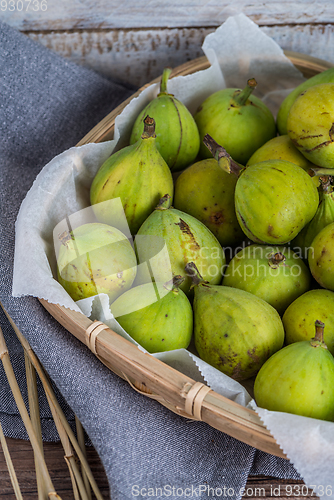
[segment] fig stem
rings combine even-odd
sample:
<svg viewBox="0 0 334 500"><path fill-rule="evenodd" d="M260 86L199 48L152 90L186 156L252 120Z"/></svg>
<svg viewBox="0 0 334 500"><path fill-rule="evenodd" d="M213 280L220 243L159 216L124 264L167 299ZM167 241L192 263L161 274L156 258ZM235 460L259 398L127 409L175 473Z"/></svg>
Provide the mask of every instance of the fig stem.
<svg viewBox="0 0 334 500"><path fill-rule="evenodd" d="M323 343L324 341L323 337L325 324L319 320L316 320L315 323L315 327L316 331L315 336L315 340L319 341L319 342Z"/></svg>
<svg viewBox="0 0 334 500"><path fill-rule="evenodd" d="M329 194L332 193L334 188L332 183L333 181L333 177L331 176L320 176L319 178L320 182L320 186L319 186L323 193Z"/></svg>
<svg viewBox="0 0 334 500"><path fill-rule="evenodd" d="M244 168L244 167L240 165L236 162L233 159L222 146L217 143L209 134L206 134L203 139L203 143L209 150L212 154L214 158L218 161L219 166L227 173L232 173L238 177Z"/></svg>
<svg viewBox="0 0 334 500"><path fill-rule="evenodd" d="M143 121L144 125L144 129L143 133L141 137L143 139L154 138L156 137L155 130L155 120L147 115Z"/></svg>
<svg viewBox="0 0 334 500"><path fill-rule="evenodd" d="M269 265L274 268L276 268L281 264L285 262L286 258L281 252L276 252L269 256L268 261Z"/></svg>
<svg viewBox="0 0 334 500"><path fill-rule="evenodd" d="M175 275L177 276L173 276L173 278L165 283L164 283L163 287L170 291L177 290L179 289L180 285L184 282L185 278L180 275Z"/></svg>
<svg viewBox="0 0 334 500"><path fill-rule="evenodd" d="M162 74L160 86L160 91L159 95L162 94L167 94L167 83L172 70L172 69L168 67L164 69Z"/></svg>
<svg viewBox="0 0 334 500"><path fill-rule="evenodd" d="M171 197L169 194L165 194L159 201L158 205L154 208L157 210L166 210L170 208L171 206Z"/></svg>
<svg viewBox="0 0 334 500"><path fill-rule="evenodd" d="M194 262L190 262L186 264L185 269L186 274L192 279L192 284L190 288L191 289L196 286L202 283L207 284L208 282L204 280Z"/></svg>
<svg viewBox="0 0 334 500"><path fill-rule="evenodd" d="M323 176L333 176L334 174L334 169L332 168L313 167L311 167L308 171L308 173L311 177L318 176L318 177Z"/></svg>
<svg viewBox="0 0 334 500"><path fill-rule="evenodd" d="M245 105L249 97L255 89L257 85L257 81L253 78L252 78L247 81L247 83L246 87L242 90L237 90L233 95L232 100L233 104L237 105L238 107L243 106Z"/></svg>

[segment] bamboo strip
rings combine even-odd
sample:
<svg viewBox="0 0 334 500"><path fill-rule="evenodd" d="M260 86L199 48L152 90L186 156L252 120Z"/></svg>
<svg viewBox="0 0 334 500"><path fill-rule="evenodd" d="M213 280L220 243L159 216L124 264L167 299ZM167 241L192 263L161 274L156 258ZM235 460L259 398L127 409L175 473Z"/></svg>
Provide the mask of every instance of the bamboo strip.
<svg viewBox="0 0 334 500"><path fill-rule="evenodd" d="M23 499L18 481L16 474L15 469L13 465L7 444L3 431L2 427L0 422L0 442L3 450L6 463L9 473L14 492L17 500L23 500Z"/></svg>
<svg viewBox="0 0 334 500"><path fill-rule="evenodd" d="M0 305L13 328L19 340L29 356L29 358L33 365L43 385L44 390L48 398L52 403L56 412L81 463L90 483L97 500L104 500L101 494L85 457L65 416L54 394L49 378L39 360L23 335L0 301ZM0 354L1 352L1 342L0 344Z"/></svg>
<svg viewBox="0 0 334 500"><path fill-rule="evenodd" d="M3 366L12 392L27 432L36 457L40 465L41 474L45 483L49 495L60 497L56 493L46 466L43 455L41 451L39 442L32 424L18 385L10 360L9 355L3 334L1 327L0 328L0 355Z"/></svg>
<svg viewBox="0 0 334 500"><path fill-rule="evenodd" d="M67 464L69 471L75 500L89 500L86 490L77 465L75 459L69 438L62 423L62 421L57 412L54 402L54 398L52 397L46 392L47 399L49 404L56 427L64 450L65 454L64 458Z"/></svg>
<svg viewBox="0 0 334 500"><path fill-rule="evenodd" d="M85 439L83 426L77 416L75 414L75 418L77 437L78 443L85 457L86 459L87 457L86 452ZM83 468L81 466L81 470L83 478L83 479L88 496L89 500L91 500L91 491L89 481L87 476Z"/></svg>
<svg viewBox="0 0 334 500"><path fill-rule="evenodd" d="M24 351L24 357L25 361L28 396L30 417L40 446L41 451L44 457L41 425L39 407L36 373L27 355L26 351ZM35 465L38 496L38 500L44 500L48 494L43 478L39 463L36 455L34 454Z"/></svg>

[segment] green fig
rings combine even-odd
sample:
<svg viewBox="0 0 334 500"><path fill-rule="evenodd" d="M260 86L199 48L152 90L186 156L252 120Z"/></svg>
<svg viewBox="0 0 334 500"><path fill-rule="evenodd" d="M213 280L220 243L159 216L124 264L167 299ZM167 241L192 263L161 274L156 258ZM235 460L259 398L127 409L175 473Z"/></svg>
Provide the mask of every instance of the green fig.
<svg viewBox="0 0 334 500"><path fill-rule="evenodd" d="M312 242L308 254L308 261L310 270L315 280L324 288L334 291L334 222L333 222L322 229L317 235Z"/></svg>
<svg viewBox="0 0 334 500"><path fill-rule="evenodd" d="M324 333L324 340L331 354L334 355L334 318L333 314L334 306L334 292L322 289L314 289L306 292L289 305L282 318L285 331L285 340L286 344L313 339L314 333L314 323L318 319L327 325Z"/></svg>
<svg viewBox="0 0 334 500"><path fill-rule="evenodd" d="M224 147L229 154L233 157L235 161L245 164L256 150L265 143L276 135L276 127L274 118L268 107L258 98L251 95L256 86L256 79L249 79L245 90L227 88L219 91L211 95L203 102L194 116L199 132L201 142L206 134L208 134ZM200 156L203 160L212 156L203 143L200 145Z"/></svg>
<svg viewBox="0 0 334 500"><path fill-rule="evenodd" d="M305 264L290 248L270 246L263 246L254 244L244 248L236 254L230 262L225 271L222 285L228 286L244 290L251 293L261 298L270 304L282 315L286 309L294 300L305 292L309 290L311 281L311 276L308 268Z"/></svg>
<svg viewBox="0 0 334 500"><path fill-rule="evenodd" d="M175 182L174 204L175 208L191 215L199 220L208 227L218 240L222 246L233 246L238 244L243 240L244 236L237 219L234 206L234 194L237 177L224 172L219 166L217 161L213 158L197 162L182 172Z"/></svg>
<svg viewBox="0 0 334 500"><path fill-rule="evenodd" d="M177 276L169 283L149 283L140 285L127 291L112 303L110 309L116 319L128 334L149 352L153 353L166 351L188 347L193 333L193 314L191 305L185 294L178 288L184 278Z"/></svg>
<svg viewBox="0 0 334 500"><path fill-rule="evenodd" d="M299 152L291 140L288 135L282 135L273 138L267 142L257 150L255 152L248 161L246 167L263 161L274 160L276 159L288 161L297 165L304 169L308 173L312 167L316 166L307 160L303 154ZM319 184L319 178L315 176L311 178L317 187Z"/></svg>
<svg viewBox="0 0 334 500"><path fill-rule="evenodd" d="M150 102L138 116L133 126L129 144L134 144L140 137L143 131L143 120L146 115L153 117L156 122L156 144L159 151L166 162L172 171L178 171L184 169L194 161L197 156L199 150L200 144L198 129L193 117L185 105L171 94L167 93L167 81L171 72L170 67L163 70L160 88L160 92L157 97Z"/></svg>
<svg viewBox="0 0 334 500"><path fill-rule="evenodd" d="M266 360L283 345L284 337L283 325L277 311L265 301L246 291L223 286L212 285L204 281L194 264L188 263L185 270L192 276L194 289L194 339L196 348L200 357L209 364L236 380L244 380L255 375Z"/></svg>
<svg viewBox="0 0 334 500"><path fill-rule="evenodd" d="M312 218L315 214L319 203L319 197L317 189L310 176L302 169L293 163L283 160L270 160L251 165L246 168L241 168L230 156L223 147L219 145L209 135L204 141L223 169L238 176L235 192L235 203L236 213L240 226L247 237L254 242L278 245L284 244L292 240Z"/></svg>
<svg viewBox="0 0 334 500"><path fill-rule="evenodd" d="M86 223L69 232L65 232L60 235L61 243L57 260L59 282L75 301L102 293L107 294L111 301L130 288L136 276L137 264L135 253L129 241L123 233L114 227L99 223Z"/></svg>
<svg viewBox="0 0 334 500"><path fill-rule="evenodd" d="M293 90L288 95L283 101L279 109L276 120L278 131L281 136L287 134L287 120L290 109L292 105L297 98L302 92L311 87L318 84L323 83L334 82L334 68L330 68L308 79Z"/></svg>
<svg viewBox="0 0 334 500"><path fill-rule="evenodd" d="M293 241L293 245L297 252L298 251L303 258L307 258L308 252L316 235L326 226L334 222L334 204L333 181L333 177L326 176L318 177L320 182L319 187L319 196L320 200L318 208L313 218L302 230Z"/></svg>
<svg viewBox="0 0 334 500"><path fill-rule="evenodd" d="M147 115L144 121L144 131L141 137L134 145L128 146L111 155L101 167L94 178L90 192L90 200L97 218L100 222L107 223L113 218L108 205L102 202L120 197L131 234L135 234L143 222L154 209L161 197L166 193L173 195L173 181L170 169L156 148L155 129L155 121Z"/></svg>
<svg viewBox="0 0 334 500"><path fill-rule="evenodd" d="M205 279L211 283L216 284L221 281L225 262L224 251L216 238L206 226L190 215L171 207L171 200L169 196L165 196L160 201L154 212L148 217L139 230L135 239L135 246L140 262L148 262L154 259L156 272L154 275L155 281L168 281L170 268L173 276L178 275L185 277L185 281L179 286L187 295L190 291L191 279L184 270L185 266L189 261L194 261L201 271ZM159 257L161 245L160 241L164 242L167 249L169 262L166 262L166 254ZM139 267L137 283L141 281L140 269Z"/></svg>
<svg viewBox="0 0 334 500"><path fill-rule="evenodd" d="M254 385L254 395L257 405L268 410L290 413L323 420L334 421L334 359L323 340L324 323L316 320L316 335L311 341L303 341L290 344L274 354L262 366L256 377Z"/></svg>
<svg viewBox="0 0 334 500"><path fill-rule="evenodd" d="M288 117L287 124L288 135L296 147L308 160L321 167L334 169L334 83L323 83L309 88L300 94L291 107Z"/></svg>

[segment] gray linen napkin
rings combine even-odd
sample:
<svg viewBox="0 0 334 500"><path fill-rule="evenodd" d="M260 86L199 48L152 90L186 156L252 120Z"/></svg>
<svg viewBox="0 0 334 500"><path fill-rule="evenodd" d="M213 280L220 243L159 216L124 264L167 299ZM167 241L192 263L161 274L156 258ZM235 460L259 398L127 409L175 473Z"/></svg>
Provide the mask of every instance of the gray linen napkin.
<svg viewBox="0 0 334 500"><path fill-rule="evenodd" d="M134 392L127 383L113 374L95 358L93 354L55 321L34 297L17 298L11 297L15 221L21 202L41 168L55 155L77 143L97 122L130 94L132 90L64 60L4 24L0 24L0 129L1 133L0 154L0 299L37 354L52 379L60 401L69 420L73 421L75 411L100 456L106 471L113 500L124 500L136 497L216 498L220 497L239 498L249 473L288 478L300 478L289 462L258 451L201 422L190 422L174 414L156 402ZM23 438L27 437L3 373L0 367L0 420L7 436ZM0 313L0 321L26 402L24 366L21 348L4 315ZM42 390L40 396L44 440L57 440L57 435Z"/></svg>

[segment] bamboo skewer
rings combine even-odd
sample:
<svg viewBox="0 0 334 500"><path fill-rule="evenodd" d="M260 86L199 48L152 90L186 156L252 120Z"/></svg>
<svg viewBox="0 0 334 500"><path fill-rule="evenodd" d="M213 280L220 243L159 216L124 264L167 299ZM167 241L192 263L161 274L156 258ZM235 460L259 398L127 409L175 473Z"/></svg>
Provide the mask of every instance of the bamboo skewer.
<svg viewBox="0 0 334 500"><path fill-rule="evenodd" d="M32 424L39 442L40 448L44 457L41 425L39 407L36 373L27 355L26 351L24 351L24 355L26 371L27 387L28 391L29 411ZM34 454L35 465L38 494L38 500L44 500L47 494L46 487L40 467L40 465L36 455Z"/></svg>
<svg viewBox="0 0 334 500"><path fill-rule="evenodd" d="M78 443L86 459L86 450L85 443L84 430L82 425L80 421L76 415L75 414L75 419L77 435ZM91 500L91 493L90 484L87 476L84 469L81 466L81 468L83 479L86 489L88 495L88 499Z"/></svg>
<svg viewBox="0 0 334 500"><path fill-rule="evenodd" d="M0 442L3 450L6 463L9 473L14 492L17 500L23 500L23 499L20 488L11 457L9 451L2 427L0 422Z"/></svg>
<svg viewBox="0 0 334 500"><path fill-rule="evenodd" d="M0 328L0 357L14 398L27 432L36 457L40 465L40 471L48 491L48 495L60 499L60 498L55 492L55 490L45 463L43 454L40 448L40 444L31 421L20 391L10 360L9 355L3 334L1 327Z"/></svg>
<svg viewBox="0 0 334 500"><path fill-rule="evenodd" d="M53 416L56 415L57 422L59 420L71 443L82 465L82 467L86 474L97 500L103 500L103 498L96 483L86 459L66 418L54 394L49 378L40 362L29 344L0 301L0 305L14 330L20 342L25 350L41 381L50 406ZM0 347L0 353L1 351L1 345Z"/></svg>

